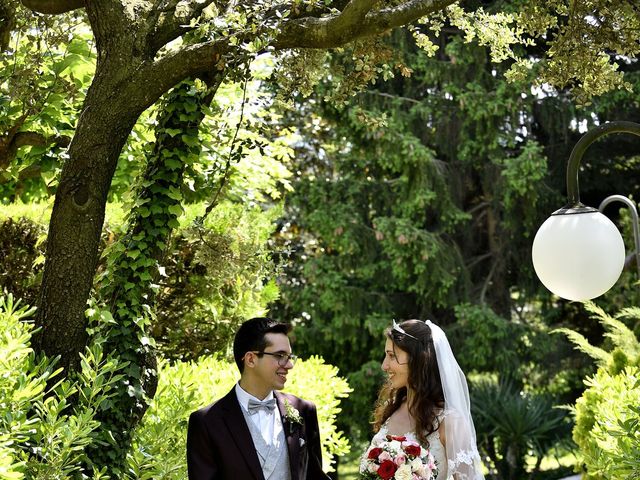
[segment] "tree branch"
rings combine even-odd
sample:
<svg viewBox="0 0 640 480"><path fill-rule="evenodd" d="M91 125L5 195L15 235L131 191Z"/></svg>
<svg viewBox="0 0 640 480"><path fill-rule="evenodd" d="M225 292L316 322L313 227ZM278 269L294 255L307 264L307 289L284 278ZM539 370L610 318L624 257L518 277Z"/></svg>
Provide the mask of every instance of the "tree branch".
<svg viewBox="0 0 640 480"><path fill-rule="evenodd" d="M136 108L146 109L155 102L158 98L175 85L186 78L198 76L206 72L219 71L224 70L226 66L222 58L232 47L224 40L218 41L210 41L186 46L176 51L170 53L149 65L137 71L135 77L129 79L126 86L128 93L121 97L129 102L136 98Z"/></svg>
<svg viewBox="0 0 640 480"><path fill-rule="evenodd" d="M336 19L341 19L345 22L353 24L360 20L363 20L366 15L372 9L376 2L376 0L351 0L344 8L341 13Z"/></svg>
<svg viewBox="0 0 640 480"><path fill-rule="evenodd" d="M85 7L85 0L22 0L22 4L27 8L35 12L46 14L59 14Z"/></svg>
<svg viewBox="0 0 640 480"><path fill-rule="evenodd" d="M190 20L199 17L205 9L215 2L215 0L206 0L201 2L197 2L182 14L176 15L176 7L178 2L173 0L168 4L157 11L157 25L151 32L149 36L149 45L152 51L156 52L171 41L179 37L194 28L189 26Z"/></svg>
<svg viewBox="0 0 640 480"><path fill-rule="evenodd" d="M70 138L65 136L46 137L40 133L28 131L24 132L11 132L4 135L0 136L0 170L6 169L15 157L18 149L24 146L46 146L52 144L63 147L69 146Z"/></svg>
<svg viewBox="0 0 640 480"><path fill-rule="evenodd" d="M302 18L284 22L283 27L274 44L276 49L297 48L333 48L341 46L359 38L376 35L411 22L429 14L442 10L456 0L412 0L394 7L371 11L371 0L351 0L339 14L321 18Z"/></svg>
<svg viewBox="0 0 640 480"><path fill-rule="evenodd" d="M10 41L12 29L15 27L15 9L13 4L6 0L0 0L0 52L4 51L8 48Z"/></svg>

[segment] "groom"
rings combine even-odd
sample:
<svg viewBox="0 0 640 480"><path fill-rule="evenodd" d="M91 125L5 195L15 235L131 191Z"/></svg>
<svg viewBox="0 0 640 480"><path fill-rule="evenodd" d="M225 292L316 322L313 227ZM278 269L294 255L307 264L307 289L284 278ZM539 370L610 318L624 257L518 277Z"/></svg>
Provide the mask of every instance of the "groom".
<svg viewBox="0 0 640 480"><path fill-rule="evenodd" d="M190 414L187 441L187 459L189 480L328 480L328 476L322 471L321 449L317 416L315 405L292 395L277 392L283 389L289 372L297 357L291 354L291 347L287 335L292 327L267 318L253 318L243 323L235 336L233 348L234 357L241 374L240 380L228 394L214 403Z"/></svg>

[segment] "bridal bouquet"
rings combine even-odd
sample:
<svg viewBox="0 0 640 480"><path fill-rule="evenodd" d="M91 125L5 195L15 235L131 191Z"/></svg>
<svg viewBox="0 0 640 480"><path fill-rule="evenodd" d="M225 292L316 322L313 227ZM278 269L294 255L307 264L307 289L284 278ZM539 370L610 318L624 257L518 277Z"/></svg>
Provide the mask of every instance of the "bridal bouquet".
<svg viewBox="0 0 640 480"><path fill-rule="evenodd" d="M409 440L403 436L397 436L387 435L385 440L369 448L365 453L360 465L361 478L368 480L434 480L437 475L437 468L434 458L428 450L421 447L417 442Z"/></svg>

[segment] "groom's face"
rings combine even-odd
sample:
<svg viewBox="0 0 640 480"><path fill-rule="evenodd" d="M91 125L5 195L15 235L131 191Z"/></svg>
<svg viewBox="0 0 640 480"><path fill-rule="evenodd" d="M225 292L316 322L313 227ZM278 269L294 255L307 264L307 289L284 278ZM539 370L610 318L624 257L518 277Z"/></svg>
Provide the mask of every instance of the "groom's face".
<svg viewBox="0 0 640 480"><path fill-rule="evenodd" d="M264 336L268 344L264 349L265 354L256 359L255 368L255 378L266 391L277 390L282 390L287 380L287 375L293 364L289 361L282 365L280 359L276 356L268 354L291 354L291 347L289 339L285 334L277 333L268 333Z"/></svg>

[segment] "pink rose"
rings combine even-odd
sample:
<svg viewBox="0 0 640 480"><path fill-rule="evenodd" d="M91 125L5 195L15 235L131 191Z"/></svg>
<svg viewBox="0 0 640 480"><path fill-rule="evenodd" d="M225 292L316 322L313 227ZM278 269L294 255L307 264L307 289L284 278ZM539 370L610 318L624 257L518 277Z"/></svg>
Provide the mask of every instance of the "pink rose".
<svg viewBox="0 0 640 480"><path fill-rule="evenodd" d="M397 466L400 466L406 463L406 458L404 454L399 454L395 459L394 461Z"/></svg>
<svg viewBox="0 0 640 480"><path fill-rule="evenodd" d="M403 447L410 446L420 446L420 444L418 442L410 440L407 440L402 443Z"/></svg>
<svg viewBox="0 0 640 480"><path fill-rule="evenodd" d="M391 461L393 460L391 456L388 452L384 451L378 456L378 460L381 464L382 463L385 461Z"/></svg>

